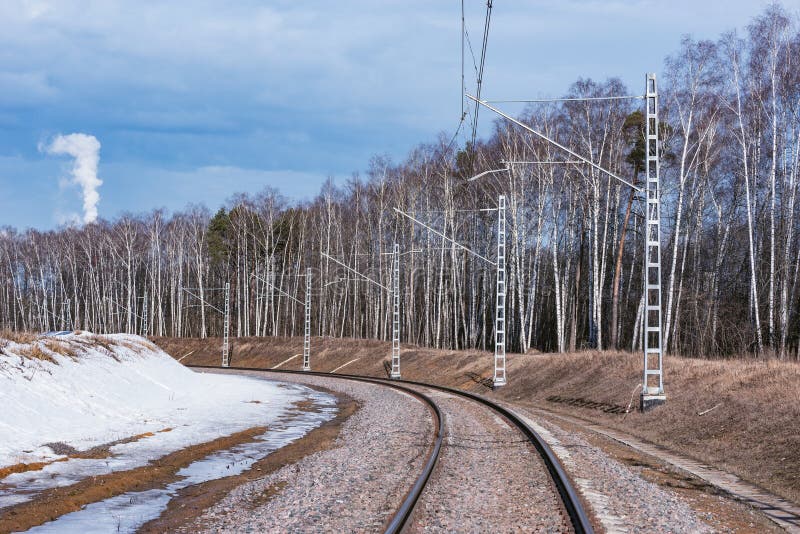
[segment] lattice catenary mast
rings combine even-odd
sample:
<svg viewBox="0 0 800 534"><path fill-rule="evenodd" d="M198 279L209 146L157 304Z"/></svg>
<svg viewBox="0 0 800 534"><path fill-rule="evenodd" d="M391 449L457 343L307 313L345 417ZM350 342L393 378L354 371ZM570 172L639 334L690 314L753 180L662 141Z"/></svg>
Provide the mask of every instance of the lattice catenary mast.
<svg viewBox="0 0 800 534"><path fill-rule="evenodd" d="M311 369L310 364L310 348L311 326L311 269L307 267L306 274L302 275L295 275L298 277L306 277L306 292L304 301L301 301L275 285L274 281L275 277L274 266L273 264L268 275L269 279L265 279L255 274L253 276L267 285L270 291L270 304L272 301L272 295L276 292L290 299L295 302L304 306L304 333L303 370L308 371Z"/></svg>
<svg viewBox="0 0 800 534"><path fill-rule="evenodd" d="M303 357L303 371L310 371L310 349L311 327L311 269L307 267L306 274L306 288L304 308L304 334Z"/></svg>
<svg viewBox="0 0 800 534"><path fill-rule="evenodd" d="M222 367L229 367L229 341L230 319L230 283L226 282L224 289L224 313L223 336L222 359Z"/></svg>
<svg viewBox="0 0 800 534"><path fill-rule="evenodd" d="M142 316L142 336L147 338L149 331L148 333L149 328L148 319L148 294L146 291L143 299Z"/></svg>
<svg viewBox="0 0 800 534"><path fill-rule="evenodd" d="M645 163L646 185L646 222L644 268L645 266L645 310L643 320L643 333L644 367L641 406L642 410L664 402L666 398L663 385L663 370L661 274L660 221L660 204L659 141L658 100L656 74L647 74L645 99L646 117L646 158Z"/></svg>
<svg viewBox="0 0 800 534"><path fill-rule="evenodd" d="M507 384L506 369L506 272L505 268L506 230L506 222L505 218L506 200L505 195L500 195L498 205L498 228L497 261L493 261L486 257L474 251L419 220L397 208L394 208L396 212L416 223L476 257L496 267L497 285L495 323L495 345L493 387L499 387ZM485 172L469 179L471 181L490 173L509 170L505 168ZM495 211L492 208L480 211Z"/></svg>
<svg viewBox="0 0 800 534"><path fill-rule="evenodd" d="M203 291L216 291L220 290L224 291L224 309L221 309L211 304L193 291L200 289L198 288L191 288L179 287L179 294L184 292L200 301L201 306L205 305L215 310L223 315L223 334L222 357L221 367L229 367L229 340L230 318L230 283L228 281L223 288L208 288Z"/></svg>
<svg viewBox="0 0 800 534"><path fill-rule="evenodd" d="M546 101L611 100L635 98L645 100L645 118L646 156L645 163L646 183L644 189L628 181L507 114L494 107L488 102L470 95L465 96L487 108L545 141L555 146L595 169L610 176L636 190L645 194L646 218L643 288L645 302L644 313L641 318L643 342L643 379L640 406L643 411L665 402L666 397L663 385L662 304L660 230L660 209L659 142L658 99L656 75L648 72L644 96L620 96L585 98L550 99ZM544 100L518 100L517 102L539 102Z"/></svg>
<svg viewBox="0 0 800 534"><path fill-rule="evenodd" d="M400 363L400 274L399 276L400 268L399 264L400 260L399 243L394 243L392 259L392 302L393 306L392 319L392 353L391 372L390 377L396 379L401 378Z"/></svg>
<svg viewBox="0 0 800 534"><path fill-rule="evenodd" d="M71 314L71 299L66 299L63 304L62 309L62 320L64 324L64 330L74 330Z"/></svg>
<svg viewBox="0 0 800 534"><path fill-rule="evenodd" d="M494 373L493 386L498 387L506 384L506 271L505 267L506 231L506 221L505 217L506 203L506 196L500 194L498 208L498 230L497 253L496 294L495 339Z"/></svg>

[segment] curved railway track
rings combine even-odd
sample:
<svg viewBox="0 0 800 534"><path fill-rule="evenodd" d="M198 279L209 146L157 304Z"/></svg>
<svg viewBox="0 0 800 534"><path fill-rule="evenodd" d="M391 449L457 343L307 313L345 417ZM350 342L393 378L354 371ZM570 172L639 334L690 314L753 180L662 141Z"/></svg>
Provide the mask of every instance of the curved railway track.
<svg viewBox="0 0 800 534"><path fill-rule="evenodd" d="M488 408L500 415L525 436L539 454L546 467L576 534L593 533L593 527L573 486L555 454L549 446L530 425L512 411L478 394L438 385L415 381L383 379L358 375L305 371L281 370L231 366L224 369L264 373L302 375L338 378L387 386L407 393L425 402L430 408L435 417L437 426L436 438L424 468L387 527L386 533L397 533L403 529L411 515L429 479L438 458L443 438L443 419L441 410L433 399L419 391L401 384L437 390L452 395L468 399ZM188 367L204 369L223 369L217 366L189 365Z"/></svg>

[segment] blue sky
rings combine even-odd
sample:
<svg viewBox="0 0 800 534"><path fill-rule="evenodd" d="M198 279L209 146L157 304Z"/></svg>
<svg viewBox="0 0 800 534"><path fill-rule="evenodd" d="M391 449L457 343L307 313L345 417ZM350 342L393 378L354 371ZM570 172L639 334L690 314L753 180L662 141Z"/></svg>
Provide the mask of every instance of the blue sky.
<svg viewBox="0 0 800 534"><path fill-rule="evenodd" d="M81 189L68 183L71 160L40 150L58 134L86 133L100 141L100 217L111 218L125 211L138 213L161 207L176 211L189 203L204 203L214 210L235 192L255 192L266 186L276 187L292 200L312 199L328 175L341 183L354 172L364 172L372 155L385 154L398 162L419 142L434 141L441 132L453 132L460 114L460 1L452 0L322 1L218 1L196 0L150 1L4 0L0 5L0 226L53 228L81 209ZM494 99L557 96L580 76L601 79L616 75L638 93L646 71L659 71L665 56L675 50L683 33L710 39L729 29L741 28L768 3L760 0L703 1L597 0L494 0L483 95ZM479 54L485 1L466 0L468 30ZM490 132L493 117L482 111L480 132ZM783 2L792 13L800 10L800 0Z"/></svg>

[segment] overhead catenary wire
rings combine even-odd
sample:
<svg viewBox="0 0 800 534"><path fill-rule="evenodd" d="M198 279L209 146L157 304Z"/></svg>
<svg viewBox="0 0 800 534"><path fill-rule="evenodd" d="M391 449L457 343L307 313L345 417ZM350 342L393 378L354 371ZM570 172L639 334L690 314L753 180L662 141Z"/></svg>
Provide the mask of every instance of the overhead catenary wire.
<svg viewBox="0 0 800 534"><path fill-rule="evenodd" d="M499 100L483 100L487 103L543 103L566 102L595 101L623 100L640 99L645 99L644 95L623 95L621 96L584 97L545 98L547 99L521 99Z"/></svg>
<svg viewBox="0 0 800 534"><path fill-rule="evenodd" d="M465 84L464 61L465 27L464 0L462 0L461 3L461 121L463 124L463 119L465 115L464 96L466 89Z"/></svg>
<svg viewBox="0 0 800 534"><path fill-rule="evenodd" d="M478 209L464 209L442 210L414 210L415 213L467 213L488 212L492 212L497 211L497 208L482 208ZM390 252L386 254L391 254Z"/></svg>
<svg viewBox="0 0 800 534"><path fill-rule="evenodd" d="M115 306L123 310L140 319L144 319L144 317L143 317L132 310L113 301L111 297L106 297L106 300ZM53 314L55 318L56 316L55 315Z"/></svg>
<svg viewBox="0 0 800 534"><path fill-rule="evenodd" d="M536 164L586 164L586 162L581 160L565 160L561 161L555 160L522 161L518 161L502 160L501 162L509 165L520 164L518 165L527 164L531 165Z"/></svg>
<svg viewBox="0 0 800 534"><path fill-rule="evenodd" d="M484 73L485 63L488 41L488 34L490 26L492 7L492 0L487 0L483 39L481 53L480 64L477 75L476 92L477 98L480 99L481 92ZM472 156L470 159L471 165L474 164L474 148L476 140L479 114L479 105L476 104L473 116L473 122L470 149Z"/></svg>
<svg viewBox="0 0 800 534"><path fill-rule="evenodd" d="M474 53L466 30L464 10L464 1L462 0L461 7L461 87L462 91L461 96L461 112L458 124L452 136L442 152L440 159L440 163L446 159L458 136L461 131L466 118L469 111L465 108L465 102L464 95L466 90L465 79L465 41L466 41L473 59L473 64L477 75L478 69L475 60Z"/></svg>

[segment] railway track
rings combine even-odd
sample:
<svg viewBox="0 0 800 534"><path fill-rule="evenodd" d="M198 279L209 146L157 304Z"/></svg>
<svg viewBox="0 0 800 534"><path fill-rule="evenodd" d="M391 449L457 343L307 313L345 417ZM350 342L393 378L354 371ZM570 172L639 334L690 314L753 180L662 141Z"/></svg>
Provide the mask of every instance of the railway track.
<svg viewBox="0 0 800 534"><path fill-rule="evenodd" d="M431 397L415 388L425 388L472 401L490 409L507 421L522 434L538 453L545 465L574 531L578 534L593 533L593 527L572 484L558 459L549 446L534 429L512 411L480 395L452 388L427 383L404 380L393 380L355 375L305 371L275 370L245 367L229 367L225 369L253 372L329 377L383 385L405 392L421 400L428 405L433 414L437 424L436 437L423 470L385 530L388 534L399 532L404 528L423 492L438 459L443 438L443 418L441 409ZM192 365L188 367L206 369L222 369L216 366Z"/></svg>

